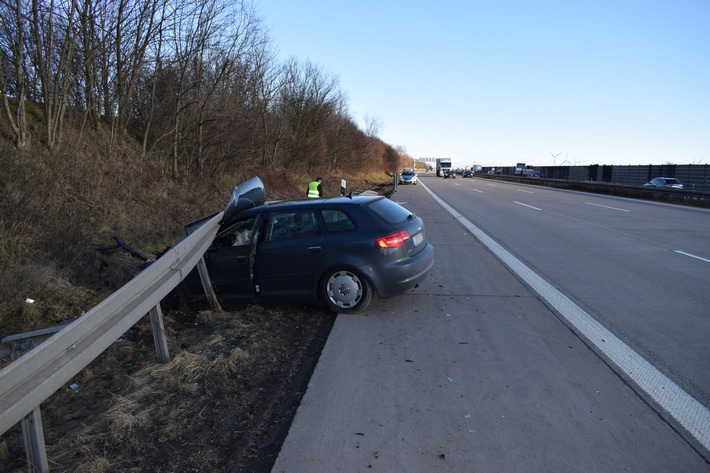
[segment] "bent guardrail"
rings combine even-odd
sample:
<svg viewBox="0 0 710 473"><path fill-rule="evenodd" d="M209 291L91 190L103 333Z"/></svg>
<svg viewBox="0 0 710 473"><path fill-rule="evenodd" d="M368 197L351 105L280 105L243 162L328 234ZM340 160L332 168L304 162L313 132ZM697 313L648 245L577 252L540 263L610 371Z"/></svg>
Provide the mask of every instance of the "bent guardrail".
<svg viewBox="0 0 710 473"><path fill-rule="evenodd" d="M161 300L184 279L198 263L216 235L223 213L218 213L177 244L154 263L105 300L17 360L0 371L0 435L38 408L38 406L98 356L131 327L154 308L159 306Z"/></svg>

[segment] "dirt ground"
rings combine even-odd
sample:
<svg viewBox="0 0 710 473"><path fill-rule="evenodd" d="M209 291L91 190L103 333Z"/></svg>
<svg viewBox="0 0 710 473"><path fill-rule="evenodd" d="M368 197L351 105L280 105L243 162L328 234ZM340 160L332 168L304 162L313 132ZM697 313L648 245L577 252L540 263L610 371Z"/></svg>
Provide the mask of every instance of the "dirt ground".
<svg viewBox="0 0 710 473"><path fill-rule="evenodd" d="M165 312L165 325L169 340L171 363L157 364L150 323L147 318L138 324L41 406L50 470L54 472L182 472L195 471L270 472L334 321L335 314L319 306L289 306L271 307L249 306L230 313L179 311ZM0 437L0 472L27 471L19 425Z"/></svg>

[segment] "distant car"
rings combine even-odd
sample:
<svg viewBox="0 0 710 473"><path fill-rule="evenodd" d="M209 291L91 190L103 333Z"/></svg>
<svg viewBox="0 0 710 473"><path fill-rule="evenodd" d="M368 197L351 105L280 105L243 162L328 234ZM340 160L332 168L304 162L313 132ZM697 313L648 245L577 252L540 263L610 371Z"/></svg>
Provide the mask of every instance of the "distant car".
<svg viewBox="0 0 710 473"><path fill-rule="evenodd" d="M216 236L204 256L208 277L219 301L225 307L254 303L321 303L338 312L355 313L366 309L375 294L380 297L390 297L414 288L426 278L433 265L433 250L426 238L425 226L421 218L384 196L363 195L264 203L265 191L260 179L255 177L235 187ZM188 303L204 302L206 298L198 271L194 269L179 285L180 293L187 298ZM187 234L210 218L215 214L186 225Z"/></svg>
<svg viewBox="0 0 710 473"><path fill-rule="evenodd" d="M665 188L670 189L683 189L684 187L682 182L678 179L674 178L661 177L657 177L644 184L643 187Z"/></svg>
<svg viewBox="0 0 710 473"><path fill-rule="evenodd" d="M464 169L462 178L473 178L474 174L473 170L465 170Z"/></svg>
<svg viewBox="0 0 710 473"><path fill-rule="evenodd" d="M399 181L400 184L417 184L418 180L417 174L414 169L408 168L404 168L400 174Z"/></svg>
<svg viewBox="0 0 710 473"><path fill-rule="evenodd" d="M444 178L454 178L455 180L456 176L455 171L452 169L445 169L444 172Z"/></svg>

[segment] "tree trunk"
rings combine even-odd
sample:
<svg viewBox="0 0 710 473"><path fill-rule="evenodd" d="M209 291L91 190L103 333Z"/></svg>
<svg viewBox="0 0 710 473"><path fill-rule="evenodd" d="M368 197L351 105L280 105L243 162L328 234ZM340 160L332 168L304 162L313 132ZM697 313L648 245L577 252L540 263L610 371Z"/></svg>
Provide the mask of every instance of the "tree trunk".
<svg viewBox="0 0 710 473"><path fill-rule="evenodd" d="M32 19L31 28L35 45L35 54L34 63L41 85L41 91L44 108L44 119L47 138L47 147L52 150L60 143L67 100L67 93L72 76L71 62L73 58L74 38L73 24L76 2L70 2L70 8L63 19L64 23L57 28L61 27L63 35L60 47L55 50L55 16L57 12L51 0L46 10L41 8L45 5L37 0L32 0Z"/></svg>
<svg viewBox="0 0 710 473"><path fill-rule="evenodd" d="M26 80L27 72L25 68L25 42L26 24L23 19L22 2L18 0L10 6L13 18L2 19L8 23L3 25L2 32L7 38L13 58L6 58L11 61L15 72L14 79L14 89L15 103L10 103L8 91L8 85L4 75L6 71L10 71L10 64L4 63L3 55L0 55L0 95L2 93L4 109L14 137L15 145L20 150L29 148L31 140L26 118Z"/></svg>

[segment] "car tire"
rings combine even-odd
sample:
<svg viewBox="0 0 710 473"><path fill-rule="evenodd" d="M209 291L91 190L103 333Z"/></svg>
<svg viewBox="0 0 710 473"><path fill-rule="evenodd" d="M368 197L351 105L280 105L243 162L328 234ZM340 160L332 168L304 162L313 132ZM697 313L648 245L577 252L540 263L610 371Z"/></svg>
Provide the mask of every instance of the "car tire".
<svg viewBox="0 0 710 473"><path fill-rule="evenodd" d="M373 296L373 291L369 281L359 273L350 269L338 268L329 271L324 275L321 285L321 295L324 302L330 309L340 313L357 313L362 311L371 303Z"/></svg>

